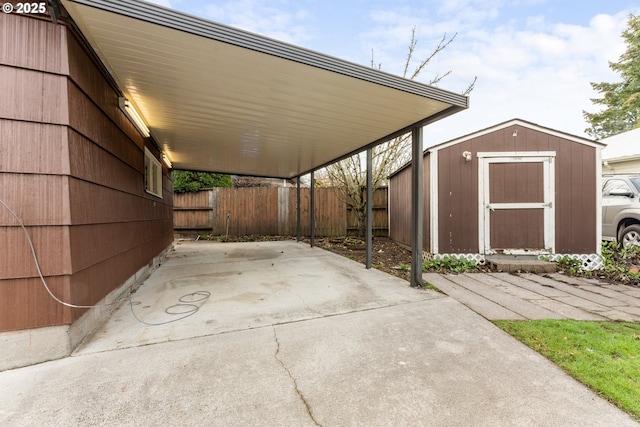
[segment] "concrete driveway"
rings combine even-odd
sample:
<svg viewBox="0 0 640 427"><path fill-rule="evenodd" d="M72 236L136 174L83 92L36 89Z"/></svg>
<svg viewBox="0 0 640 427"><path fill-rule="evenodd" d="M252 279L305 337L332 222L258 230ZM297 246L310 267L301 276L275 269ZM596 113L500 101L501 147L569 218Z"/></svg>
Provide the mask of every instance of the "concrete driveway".
<svg viewBox="0 0 640 427"><path fill-rule="evenodd" d="M294 242L228 243L191 242L179 244L169 258L133 295L133 305L123 302L107 322L70 358L0 373L0 425L84 425L345 426L506 426L637 426L635 421L569 377L551 363L452 298L429 291L412 289L406 282L325 251ZM190 301L195 293L207 291L211 295L191 317L154 327L140 322L131 314L148 323L163 323L172 319L164 310L182 297Z"/></svg>

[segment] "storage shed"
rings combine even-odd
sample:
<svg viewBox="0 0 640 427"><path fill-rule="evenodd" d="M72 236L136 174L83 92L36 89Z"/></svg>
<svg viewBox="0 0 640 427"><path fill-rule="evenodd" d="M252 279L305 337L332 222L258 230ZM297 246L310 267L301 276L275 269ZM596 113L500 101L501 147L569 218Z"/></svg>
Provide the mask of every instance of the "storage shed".
<svg viewBox="0 0 640 427"><path fill-rule="evenodd" d="M425 252L436 257L451 254L482 262L487 255L544 255L553 258L559 254L578 255L587 264L599 259L601 235L600 193L601 171L601 152L603 144L518 119L514 119L426 149L424 153L424 193L423 244ZM410 243L410 187L411 163L390 175L389 204L390 238L406 245Z"/></svg>

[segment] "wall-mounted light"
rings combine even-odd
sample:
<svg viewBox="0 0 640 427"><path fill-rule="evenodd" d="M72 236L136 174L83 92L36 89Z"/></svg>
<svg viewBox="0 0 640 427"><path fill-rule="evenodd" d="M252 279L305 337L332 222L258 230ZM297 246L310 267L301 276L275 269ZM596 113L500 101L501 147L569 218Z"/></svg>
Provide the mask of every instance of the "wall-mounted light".
<svg viewBox="0 0 640 427"><path fill-rule="evenodd" d="M513 132L512 136L515 137L517 137L518 133L518 129L516 128Z"/></svg>
<svg viewBox="0 0 640 427"><path fill-rule="evenodd" d="M165 153L162 153L162 159L163 161L170 170L172 167L172 163L169 158Z"/></svg>
<svg viewBox="0 0 640 427"><path fill-rule="evenodd" d="M129 101L123 97L119 97L119 104L120 108L138 131L145 137L150 137L150 132L148 128L142 118Z"/></svg>
<svg viewBox="0 0 640 427"><path fill-rule="evenodd" d="M470 162L472 159L472 153L469 151L464 151L462 154L462 155L466 162Z"/></svg>

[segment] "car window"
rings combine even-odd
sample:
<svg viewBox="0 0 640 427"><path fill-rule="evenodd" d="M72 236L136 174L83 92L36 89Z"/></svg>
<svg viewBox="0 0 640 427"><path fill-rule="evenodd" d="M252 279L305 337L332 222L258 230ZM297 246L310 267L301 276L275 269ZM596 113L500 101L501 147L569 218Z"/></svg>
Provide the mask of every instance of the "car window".
<svg viewBox="0 0 640 427"><path fill-rule="evenodd" d="M618 192L628 192L635 193L628 184L624 180L618 179L610 179L605 182L603 189L603 197L616 197L609 194L613 191Z"/></svg>
<svg viewBox="0 0 640 427"><path fill-rule="evenodd" d="M636 188L637 192L640 192L640 178L636 177L632 178L629 179Z"/></svg>

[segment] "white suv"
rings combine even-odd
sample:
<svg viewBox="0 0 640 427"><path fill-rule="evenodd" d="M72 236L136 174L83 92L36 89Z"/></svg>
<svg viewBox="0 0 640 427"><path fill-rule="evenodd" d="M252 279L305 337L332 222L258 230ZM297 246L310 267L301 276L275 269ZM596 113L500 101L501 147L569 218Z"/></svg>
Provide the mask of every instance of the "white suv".
<svg viewBox="0 0 640 427"><path fill-rule="evenodd" d="M602 198L602 236L603 240L615 241L626 247L631 244L640 245L640 175L608 175L603 177Z"/></svg>

